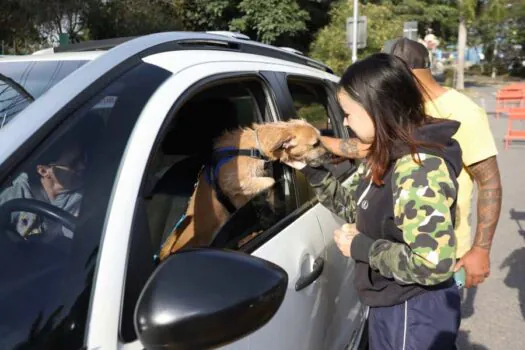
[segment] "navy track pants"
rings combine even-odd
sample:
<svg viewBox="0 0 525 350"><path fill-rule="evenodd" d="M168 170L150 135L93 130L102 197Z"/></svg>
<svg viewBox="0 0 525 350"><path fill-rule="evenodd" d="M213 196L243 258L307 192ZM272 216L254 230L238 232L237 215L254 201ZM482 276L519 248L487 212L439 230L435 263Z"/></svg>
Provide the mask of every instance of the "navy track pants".
<svg viewBox="0 0 525 350"><path fill-rule="evenodd" d="M371 307L369 313L369 350L454 350L461 319L461 308L459 289L454 283L450 287L435 291L430 291L412 298L401 304L388 307Z"/></svg>

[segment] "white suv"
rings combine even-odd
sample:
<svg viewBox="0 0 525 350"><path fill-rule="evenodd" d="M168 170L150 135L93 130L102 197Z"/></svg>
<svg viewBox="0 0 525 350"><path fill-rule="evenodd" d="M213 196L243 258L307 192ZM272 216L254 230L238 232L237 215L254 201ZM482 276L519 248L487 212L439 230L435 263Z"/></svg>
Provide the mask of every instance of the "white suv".
<svg viewBox="0 0 525 350"><path fill-rule="evenodd" d="M0 349L196 349L218 347L225 349L357 349L362 343L368 309L359 302L353 283L354 263L340 254L331 236L344 221L319 204L301 174L279 164L272 165L278 194L286 205L276 215L259 220L265 202L255 200L238 210L218 232L211 247L182 251L158 265L156 256L164 240L183 214L212 139L228 125L248 126L252 123L303 117L328 135L348 137L333 91L338 78L328 67L291 50L269 46L223 33L198 33L178 32L154 34L124 41L109 50L81 52L82 47L70 46L69 52L0 59L0 76L19 105L0 100L5 119L0 134ZM349 161L339 164L335 171L343 182L356 168ZM27 84L39 65L44 77L33 86Z"/></svg>

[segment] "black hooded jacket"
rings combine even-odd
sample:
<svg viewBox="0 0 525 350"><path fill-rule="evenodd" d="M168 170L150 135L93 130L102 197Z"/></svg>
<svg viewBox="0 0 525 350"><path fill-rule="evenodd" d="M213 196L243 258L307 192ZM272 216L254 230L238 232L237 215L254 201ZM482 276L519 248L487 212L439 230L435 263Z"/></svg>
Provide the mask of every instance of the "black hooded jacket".
<svg viewBox="0 0 525 350"><path fill-rule="evenodd" d="M461 124L455 121L436 120L417 129L412 136L417 140L442 146L441 148L429 147L419 147L416 152L421 155L421 166L413 163L410 149L401 143L393 145L390 165L383 177L384 184L378 187L362 174L358 175L347 190L342 186L324 169L306 167L303 171L313 186L321 203L350 222L355 222L359 235L354 238L351 247L351 256L356 262L355 284L362 301L368 306L388 306L397 304L426 291L448 287L454 282L452 272L455 262L455 238L454 231L457 184L457 178L462 169L461 150L458 143L452 138ZM436 266L425 265L427 253L430 261L437 260ZM425 221L429 221L414 226L414 220ZM433 207L433 197L441 200ZM433 182L430 186L425 182Z"/></svg>

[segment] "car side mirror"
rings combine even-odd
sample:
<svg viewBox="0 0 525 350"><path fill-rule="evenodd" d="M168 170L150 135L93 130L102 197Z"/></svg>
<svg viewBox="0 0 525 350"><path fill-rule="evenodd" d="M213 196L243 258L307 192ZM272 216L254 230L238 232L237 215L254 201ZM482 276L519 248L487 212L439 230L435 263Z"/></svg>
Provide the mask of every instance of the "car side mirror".
<svg viewBox="0 0 525 350"><path fill-rule="evenodd" d="M183 250L174 254L158 266L142 290L135 309L134 320L136 332L143 346L148 350L161 349L202 349L219 347L245 336L265 325L274 315L281 305L287 289L288 277L285 271L277 265L259 258L238 252L207 248Z"/></svg>

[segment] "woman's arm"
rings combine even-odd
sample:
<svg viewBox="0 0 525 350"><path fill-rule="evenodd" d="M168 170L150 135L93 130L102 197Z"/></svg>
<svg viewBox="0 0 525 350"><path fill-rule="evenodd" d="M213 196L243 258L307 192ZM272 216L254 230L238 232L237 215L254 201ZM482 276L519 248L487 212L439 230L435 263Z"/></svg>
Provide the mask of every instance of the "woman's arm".
<svg viewBox="0 0 525 350"><path fill-rule="evenodd" d="M422 164L418 165L413 159L411 155L405 156L397 161L392 179L394 203L394 223L403 233L404 243L397 243L381 239L373 242L369 251L369 263L372 268L378 270L383 276L394 279L401 284L411 284L434 285L445 281L452 276L455 263L456 241L451 215L451 207L455 200L457 192L444 160L436 156L425 154L420 154Z"/></svg>
<svg viewBox="0 0 525 350"><path fill-rule="evenodd" d="M338 156L351 159L360 159L365 158L368 153L369 145L364 144L360 142L358 138L343 139L325 136L321 136L321 141L326 148L332 153Z"/></svg>
<svg viewBox="0 0 525 350"><path fill-rule="evenodd" d="M319 201L330 210L345 220L349 223L355 223L356 204L355 193L359 179L365 169L362 163L357 171L352 174L348 185L343 186L330 172L324 169L305 167L302 171L313 188Z"/></svg>

